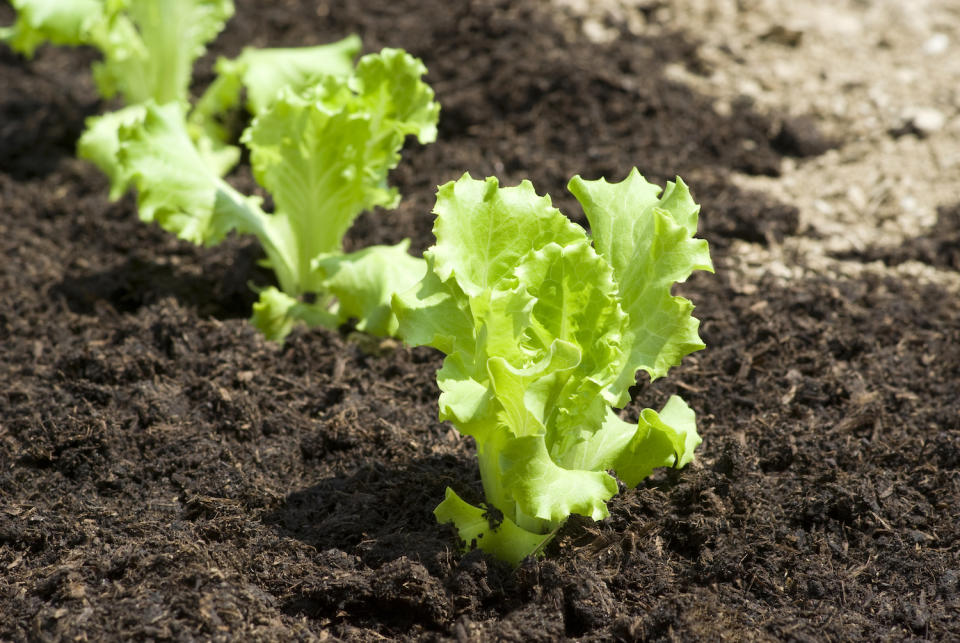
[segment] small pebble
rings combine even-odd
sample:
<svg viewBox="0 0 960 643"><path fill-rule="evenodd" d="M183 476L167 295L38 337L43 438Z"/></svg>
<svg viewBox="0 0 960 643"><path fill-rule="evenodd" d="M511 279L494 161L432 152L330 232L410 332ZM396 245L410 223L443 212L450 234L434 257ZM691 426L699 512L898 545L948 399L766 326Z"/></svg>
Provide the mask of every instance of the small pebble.
<svg viewBox="0 0 960 643"><path fill-rule="evenodd" d="M942 593L948 597L956 593L958 586L960 586L960 573L953 570L947 570L940 576L939 586Z"/></svg>
<svg viewBox="0 0 960 643"><path fill-rule="evenodd" d="M599 44L605 44L611 42L616 39L617 35L616 31L603 25L599 20L588 18L583 22L582 29L583 33L591 42Z"/></svg>
<svg viewBox="0 0 960 643"><path fill-rule="evenodd" d="M918 205L917 199L910 195L906 195L900 199L899 205L902 210L906 212L911 212L917 209Z"/></svg>
<svg viewBox="0 0 960 643"><path fill-rule="evenodd" d="M945 52L949 46L950 42L949 37L945 34L939 33L932 36L925 41L923 45L923 51L929 55L937 55Z"/></svg>
<svg viewBox="0 0 960 643"><path fill-rule="evenodd" d="M865 210L868 204L867 196L866 195L861 187L857 185L852 185L847 191L847 199L855 210L861 211Z"/></svg>
<svg viewBox="0 0 960 643"><path fill-rule="evenodd" d="M936 109L926 107L913 109L908 112L907 121L911 127L921 134L928 135L936 132L943 128L946 118L943 113Z"/></svg>
<svg viewBox="0 0 960 643"><path fill-rule="evenodd" d="M821 199L816 199L812 204L818 213L828 216L832 215L834 212L834 208L830 204L825 201Z"/></svg>

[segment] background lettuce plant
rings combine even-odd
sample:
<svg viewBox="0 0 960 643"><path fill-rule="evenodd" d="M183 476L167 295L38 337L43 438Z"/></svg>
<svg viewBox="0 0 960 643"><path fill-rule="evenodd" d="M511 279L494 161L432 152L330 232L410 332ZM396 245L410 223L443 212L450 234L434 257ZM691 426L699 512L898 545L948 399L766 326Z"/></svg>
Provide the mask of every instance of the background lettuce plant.
<svg viewBox="0 0 960 643"><path fill-rule="evenodd" d="M514 564L542 549L571 513L599 520L609 515L605 502L618 491L610 470L629 486L635 486L658 467L686 465L700 441L693 411L676 395L658 412L644 408L636 422L623 421L615 410L625 405L639 369L658 379L690 352L703 348L691 302L670 292L674 283L683 281L695 270L713 271L706 240L695 239L699 210L680 178L662 190L646 181L635 168L623 182L587 181L575 176L568 186L584 208L593 236L567 219L527 182L502 189L494 177L478 182L467 175L438 189L434 245L424 255L428 271L417 285L393 298L401 336L412 345L432 345L448 355L438 373L440 417L475 439L486 506L471 506L450 489L434 513L440 522L453 522L465 547L478 547Z"/></svg>
<svg viewBox="0 0 960 643"><path fill-rule="evenodd" d="M234 12L232 0L13 0L18 20L0 33L11 47L29 57L41 43L95 46L103 55L92 71L104 98L120 95L127 106L90 119L78 143L78 154L96 164L111 180L110 198L117 199L132 185L138 190L139 217L196 244L216 244L230 231L257 236L280 286L262 288L252 321L271 339L282 339L296 322L332 326L356 317L359 329L374 334L392 334L397 326L389 305L392 293L417 281L425 271L424 262L405 253L408 242L343 255L342 239L353 220L364 210L395 207L400 195L386 184L388 171L397 165L406 135L415 135L422 144L434 141L439 110L431 89L420 78L427 71L420 61L399 50L387 49L354 63L362 44L356 35L328 45L300 48L246 49L235 59L220 58L215 65L217 76L193 108L188 93L194 63ZM240 138L249 150L256 179L273 194L276 210L265 213L259 200L242 195L221 179L240 158L240 148L232 144L224 116L239 107L242 95L253 121Z"/></svg>
<svg viewBox="0 0 960 643"><path fill-rule="evenodd" d="M93 64L93 74L101 94L107 98L119 93L127 104L141 103L151 99L161 104L186 99L194 61L205 52L207 43L214 39L234 12L233 0L10 0L18 14L14 25L0 31L0 36L16 51L31 57L38 46L48 41L57 45L89 45L99 50L103 59Z"/></svg>
<svg viewBox="0 0 960 643"><path fill-rule="evenodd" d="M217 77L192 109L189 92L194 64L234 13L233 0L12 0L18 16L12 26L0 29L0 37L13 49L29 57L45 42L70 46L89 46L98 50L103 58L93 64L93 76L103 98L121 97L124 108L89 118L78 144L78 155L95 163L111 180L111 198L119 198L129 185L118 161L118 129L145 119L145 102L161 105L176 104L190 124L189 133L207 165L221 177L239 161L240 149L230 143L230 133L222 124L223 115L237 107L242 90L248 94L247 107L253 116L266 109L283 86L302 91L328 75L349 76L362 44L356 35L331 44L305 48L247 49L235 60L221 58L216 62Z"/></svg>
<svg viewBox="0 0 960 643"><path fill-rule="evenodd" d="M349 76L329 75L299 91L287 85L253 120L240 139L248 148L255 178L273 196L274 211L265 212L259 198L243 195L217 175L191 138L189 127L176 105L145 104L143 117L119 127L118 172L137 188L140 216L192 242L207 245L219 243L229 231L257 236L267 256L265 263L275 272L279 287L263 288L252 320L270 339L282 339L298 320L311 325L333 326L355 317L359 329L372 334L393 334L397 325L390 309L390 295L418 281L425 271L424 261L406 254L407 240L394 246L375 246L344 255L341 241L354 219L365 210L396 207L399 192L387 184L388 172L397 165L405 138L412 134L423 144L435 139L439 109L432 90L421 78L426 71L421 61L400 50L388 49L363 57Z"/></svg>

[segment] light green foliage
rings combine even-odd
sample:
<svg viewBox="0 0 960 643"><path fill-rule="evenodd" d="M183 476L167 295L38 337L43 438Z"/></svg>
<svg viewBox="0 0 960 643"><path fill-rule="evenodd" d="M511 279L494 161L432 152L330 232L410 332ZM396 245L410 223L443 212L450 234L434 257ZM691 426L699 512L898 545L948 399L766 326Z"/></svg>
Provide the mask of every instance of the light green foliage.
<svg viewBox="0 0 960 643"><path fill-rule="evenodd" d="M110 200L117 200L123 195L130 182L124 168L118 161L120 145L118 134L120 129L134 125L146 118L146 109L142 104L128 106L112 112L88 118L86 122L87 127L77 142L77 155L93 163L110 179ZM182 109L181 105L176 105L177 111Z"/></svg>
<svg viewBox="0 0 960 643"><path fill-rule="evenodd" d="M119 198L128 188L128 177L118 161L119 145L118 130L146 117L142 105L149 101L161 106L176 102L189 123L188 134L206 166L219 177L225 175L239 160L240 149L229 144L230 134L220 122L225 113L235 109L242 91L247 91L249 113L256 115L266 110L284 86L300 91L329 75L348 76L362 44L356 35L331 44L305 48L247 49L235 60L220 58L217 63L218 75L192 111L188 93L194 62L205 52L207 44L217 36L234 12L233 0L13 0L18 19L11 27L0 29L0 35L14 50L31 57L40 44L87 45L99 50L103 59L93 64L93 74L102 95L107 98L119 93L127 107L116 112L88 118L87 128L78 143L78 155L95 163L111 179L111 198Z"/></svg>
<svg viewBox="0 0 960 643"><path fill-rule="evenodd" d="M258 300L253 307L252 323L270 340L281 341L299 320L311 326L333 326L340 322L338 316L328 310L325 301L319 305L298 300L271 286L260 291Z"/></svg>
<svg viewBox="0 0 960 643"><path fill-rule="evenodd" d="M104 59L94 65L94 75L101 93L108 98L119 92L127 104L136 104L151 99L161 104L186 99L194 61L204 53L207 43L216 36L233 13L233 0L15 0L11 2L18 11L16 23L1 34L12 48L29 56L46 40L59 45L91 45L101 52Z"/></svg>
<svg viewBox="0 0 960 643"><path fill-rule="evenodd" d="M342 255L342 238L359 213L377 207L394 208L400 197L387 183L388 172L397 165L406 135L414 133L423 144L434 139L439 109L431 89L420 79L426 70L419 60L400 50L388 49L361 59L352 75L327 77L299 91L285 86L263 112L256 116L240 139L250 151L255 179L274 196L275 211L267 214L256 199L245 197L221 180L191 138L188 123L176 106L145 105L143 118L132 118L118 129L120 175L136 185L141 216L194 243L216 244L230 231L257 236L267 256L266 264L275 271L280 288L262 291L253 320L270 338L281 339L298 319L313 325L330 325L356 316L359 329L378 334L391 333L397 326L389 307L391 294L418 281L426 271L423 262L406 254L406 245L368 248L353 255Z"/></svg>
<svg viewBox="0 0 960 643"><path fill-rule="evenodd" d="M184 116L189 107L188 92L194 61L205 52L207 44L220 32L234 11L232 0L14 0L18 18L13 26L0 31L0 36L16 51L32 57L37 46L47 41L60 45L88 45L99 50L103 59L93 64L93 74L101 94L106 98L119 94L127 106L119 111L89 118L86 130L78 142L78 155L93 162L111 179L111 199L119 198L128 187L128 176L118 162L119 145L118 130L144 118L143 104L148 101L161 105L176 104ZM219 175L225 174L239 159L239 151L220 138L210 136L199 127L192 137L208 167Z"/></svg>
<svg viewBox="0 0 960 643"><path fill-rule="evenodd" d="M696 231L699 208L693 201L685 184L680 180L668 185L659 199L659 188L646 183L635 169L625 182L615 185L601 181L585 181L577 177L571 180L569 188L580 202L590 223L596 249L611 265L619 283L632 283L636 288L621 291L621 303L625 311L635 322L627 331L631 353L618 383L623 395L634 382L637 368L644 369L654 379L662 376L685 355L705 347L697 333L698 322L690 314L693 307L690 301L670 295L673 283L684 280L692 270L712 270L707 241L692 238ZM626 203L631 204L631 211L621 205Z"/></svg>
<svg viewBox="0 0 960 643"><path fill-rule="evenodd" d="M355 60L361 49L361 41L355 34L337 42L311 47L287 48L246 48L236 59L218 58L215 68L218 75L197 102L189 117L191 138L197 141L202 153L217 165L232 167L239 155L239 149L229 145L231 133L222 121L238 109L241 95L244 91L247 97L246 108L251 115L258 115L266 111L285 87L298 94L321 82L325 76L347 77L353 72ZM225 162L218 162L216 157L222 158Z"/></svg>
<svg viewBox="0 0 960 643"><path fill-rule="evenodd" d="M104 57L93 66L97 84L105 98L119 93L128 105L122 110L90 118L77 146L79 155L95 163L111 180L111 199L119 198L132 184L138 191L139 217L196 244L216 244L232 231L258 237L281 287L262 289L252 320L271 339L283 339L297 320L328 327L356 317L358 329L374 334L392 334L398 326L390 307L391 294L418 281L425 273L425 263L406 254L407 243L342 255L342 238L359 213L377 207L394 208L400 195L387 184L387 173L397 165L405 138L414 134L422 144L434 141L439 110L432 89L421 80L426 71L421 61L400 50L386 49L352 64L362 45L356 35L328 45L302 48L246 49L235 59L218 59L217 77L191 111L188 92L193 64L234 11L232 0L14 0L18 21L0 33L12 48L30 56L42 42L66 45L93 45ZM274 196L275 212L265 213L258 199L242 195L221 178L239 159L240 149L230 144L223 116L236 109L243 93L253 120L240 139L250 151L255 178Z"/></svg>
<svg viewBox="0 0 960 643"><path fill-rule="evenodd" d="M536 193L529 182L502 189L494 178L478 182L467 175L438 189L434 246L424 254L428 269L420 283L393 298L402 338L414 345L431 345L448 354L438 374L440 416L476 439L480 473L488 506L503 515L498 524L488 512L464 502L450 489L435 513L440 522L454 522L466 547L477 546L514 564L541 548L571 513L598 519L608 516L606 501L617 492L616 480L606 472L611 469L633 487L657 467L687 465L699 443L693 411L674 395L659 413L645 408L636 424L621 420L613 409L625 405L638 368L661 377L686 354L703 347L689 301L670 294L672 284L685 280L693 270L712 270L706 242L695 238L698 209L682 181L668 183L663 195L634 169L623 183L571 179L570 189L583 205L595 234L592 239Z"/></svg>
<svg viewBox="0 0 960 643"><path fill-rule="evenodd" d="M218 76L194 108L190 111L185 88L183 96L169 103L149 100L167 110L167 120L175 117L184 122L173 126L188 137L196 152L189 154L206 167L204 174L211 172L222 177L237 163L241 149L229 144L230 134L221 123L223 116L235 108L242 89L258 100L247 102L252 114L257 115L269 108L282 89L305 92L328 76L348 77L353 67L353 58L361 45L355 35L332 44L299 49L248 49L236 60L219 59L218 69L226 70L226 75ZM78 154L96 164L111 180L111 198L118 198L129 188L128 172L120 158L119 129L131 130L144 120L146 112L142 102L114 112L89 118L86 130L78 142ZM180 235L199 244L202 240L186 235ZM281 82L286 78L296 84L288 86ZM290 64L296 65L299 75L292 72ZM176 104L179 111L175 114L169 104ZM141 218L148 221L153 219L141 213ZM252 85L262 81L266 81L264 86Z"/></svg>
<svg viewBox="0 0 960 643"><path fill-rule="evenodd" d="M315 84L325 76L347 77L353 73L354 61L360 52L362 44L358 36L353 35L334 43L311 47L283 48L247 48L235 59L219 58L215 66L217 77L198 101L193 116L207 118L214 117L236 107L240 100L242 90L246 90L248 111L252 114L259 114L266 110L283 87L289 87L297 93Z"/></svg>
<svg viewBox="0 0 960 643"><path fill-rule="evenodd" d="M405 290L422 278L426 270L425 261L408 254L409 239L393 246L373 246L348 254L331 253L316 260L315 267L326 275L324 286L337 299L337 311L341 319L357 318L357 329L372 335L385 336L397 335L397 320L391 309L391 300L393 293Z"/></svg>
<svg viewBox="0 0 960 643"><path fill-rule="evenodd" d="M17 13L17 18L14 25L0 29L0 38L8 43L11 48L27 56L33 56L36 48L48 41L54 44L72 46L91 44L91 32L95 26L102 24L106 18L104 0L10 0Z"/></svg>
<svg viewBox="0 0 960 643"><path fill-rule="evenodd" d="M223 180L195 146L186 128L181 105L175 102L159 106L150 102L124 110L135 110L140 117L127 120L117 129L118 149L115 166L124 179L137 187L139 217L146 222L154 222L184 239L200 245L218 243L236 225L228 223L233 217L259 207L258 200L243 196Z"/></svg>
<svg viewBox="0 0 960 643"><path fill-rule="evenodd" d="M106 21L91 28L92 43L103 53L104 60L94 65L93 73L101 93L107 98L119 92L127 104L141 103L151 99L160 104L186 100L194 62L205 52L207 43L214 39L234 12L232 0L128 0L124 2L107 1Z"/></svg>

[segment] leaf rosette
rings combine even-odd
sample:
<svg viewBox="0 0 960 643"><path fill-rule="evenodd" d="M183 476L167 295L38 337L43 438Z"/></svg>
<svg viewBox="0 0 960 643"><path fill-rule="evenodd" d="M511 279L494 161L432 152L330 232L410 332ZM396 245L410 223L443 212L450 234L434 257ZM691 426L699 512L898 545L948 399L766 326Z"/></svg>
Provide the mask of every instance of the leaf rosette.
<svg viewBox="0 0 960 643"><path fill-rule="evenodd" d="M503 189L493 177L480 182L467 175L438 189L434 246L424 254L428 270L419 284L393 298L400 333L409 343L435 346L448 355L438 373L440 417L475 439L487 509L467 504L452 489L435 512L439 521L455 523L464 544L478 546L514 564L540 550L571 513L602 519L608 515L606 503L618 490L610 469L628 484L636 485L656 467L686 465L699 442L693 413L679 397L673 397L659 413L646 408L636 423L625 422L613 410L627 403L638 369L661 377L687 353L703 348L691 302L670 292L674 283L685 280L693 270L713 270L706 241L694 238L699 210L682 181L669 182L663 192L634 171L621 184L572 178L569 187L583 206L593 231L592 238L551 205L550 198L537 195L529 182Z"/></svg>

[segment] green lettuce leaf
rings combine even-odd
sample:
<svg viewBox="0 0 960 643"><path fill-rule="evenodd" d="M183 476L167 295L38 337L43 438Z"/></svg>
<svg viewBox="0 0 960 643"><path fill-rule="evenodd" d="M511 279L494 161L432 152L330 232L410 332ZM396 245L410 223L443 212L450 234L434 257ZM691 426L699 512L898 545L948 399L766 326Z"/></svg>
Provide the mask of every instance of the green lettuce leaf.
<svg viewBox="0 0 960 643"><path fill-rule="evenodd" d="M234 11L232 0L129 0L125 2L107 2L105 6L114 8L105 16L106 20L90 28L90 42L103 53L104 60L94 65L93 73L101 94L108 98L119 92L127 104L142 103L151 98L159 104L187 100L194 61L206 51L206 44L220 32Z"/></svg>
<svg viewBox="0 0 960 643"><path fill-rule="evenodd" d="M4 40L13 50L32 58L37 47L46 42L50 42L56 45L76 46L90 43L90 32L92 27L104 20L104 0L11 0L11 4L17 12L17 18L12 26L0 29L0 40Z"/></svg>
<svg viewBox="0 0 960 643"><path fill-rule="evenodd" d="M392 308L398 320L398 335L411 345L429 345L449 355L460 354L471 354L475 347L477 329L465 295L454 282L441 282L432 267L434 259L432 252L428 250L424 254L427 270L421 281L407 289L395 292L392 302Z"/></svg>
<svg viewBox="0 0 960 643"><path fill-rule="evenodd" d="M518 515L536 518L549 522L552 528L561 523L571 514L585 515L599 521L609 515L605 502L618 492L616 481L605 472L580 469L565 469L556 464L547 450L543 436L524 436L508 441L500 455L503 460L503 485L509 488L516 505L515 511Z"/></svg>
<svg viewBox="0 0 960 643"><path fill-rule="evenodd" d="M509 518L501 517L499 523L494 520L488 511L465 502L451 489L447 487L444 501L435 509L434 514L440 524L451 523L456 527L463 549L468 550L479 548L517 567L527 557L541 550L554 534L536 534L519 527Z"/></svg>
<svg viewBox="0 0 960 643"><path fill-rule="evenodd" d="M377 207L394 208L400 198L396 190L387 185L387 174L400 160L399 152L407 132L434 129L438 112L432 91L419 79L425 70L421 62L402 51L386 49L383 53L366 56L360 61L355 75L345 79L329 76L300 95L286 87L267 110L256 117L241 139L249 147L255 178L273 195L276 208L269 224L271 234L284 240L276 244L292 273L283 274L268 251L269 263L278 273L281 288L288 293L318 292L323 286L324 273L316 268L316 258L340 251L344 234L359 213ZM367 77L388 65L394 76L382 77L375 83ZM419 102L412 102L404 93L413 92ZM364 78L358 91L350 89Z"/></svg>
<svg viewBox="0 0 960 643"><path fill-rule="evenodd" d="M705 347L698 334L699 321L691 316L693 305L688 299L670 294L673 284L685 281L693 270L713 271L706 240L692 238L696 231L699 208L693 201L685 184L679 179L668 184L662 197L656 198L661 189L650 184L634 169L623 183L611 184L603 180L587 181L577 176L570 180L569 189L580 202L590 223L596 249L611 265L620 289L621 303L630 320L623 344L630 352L619 378L610 391L621 406L626 401L629 387L634 384L636 371L643 368L653 380L662 376L685 355Z"/></svg>
<svg viewBox="0 0 960 643"><path fill-rule="evenodd" d="M149 101L162 105L178 102L184 110L188 104L188 91L194 61L203 54L207 43L217 35L233 12L232 0L55 0L18 0L13 4L18 11L17 22L2 33L14 49L31 55L36 46L47 41L64 45L90 45L100 50L103 59L93 64L94 76L102 95L108 97L120 93L128 106L115 113L88 118L86 130L78 142L78 155L92 161L111 179L111 199L117 199L128 186L128 173L117 160L120 149L119 130L143 118L145 112L140 106ZM220 176L224 174L239 160L239 150L200 128L190 133L200 153Z"/></svg>
<svg viewBox="0 0 960 643"><path fill-rule="evenodd" d="M434 262L432 269L440 280L446 282L454 275L458 285L466 295L476 299L492 290L501 280L511 274L521 259L532 250L537 250L549 243L564 245L584 239L584 233L553 207L549 198L537 196L530 181L525 181L515 187L500 188L497 179L490 177L483 181L475 181L465 174L460 180L448 183L438 189L435 211L437 217L434 231L437 241L432 251Z"/></svg>
<svg viewBox="0 0 960 643"><path fill-rule="evenodd" d="M408 135L414 135L421 144L427 144L436 140L440 106L434 99L434 90L421 79L428 72L422 61L400 49L384 48L379 54L363 56L358 63L356 71L347 81L350 88L358 97L368 112L381 115L382 137L401 141ZM398 152L393 159L394 166L399 159Z"/></svg>
<svg viewBox="0 0 960 643"><path fill-rule="evenodd" d="M242 93L246 93L248 111L253 115L261 114L272 104L282 88L288 87L295 93L300 93L319 82L326 76L348 77L354 70L354 60L361 50L361 42L358 36L352 35L337 42L313 47L281 48L245 48L238 57L233 59L219 58L215 65L217 76L198 101L191 118L191 122L199 123L207 119L212 119L237 107Z"/></svg>
<svg viewBox="0 0 960 643"><path fill-rule="evenodd" d="M408 289L421 280L427 269L423 259L408 255L409 239L393 246L372 246L353 253L328 255L315 260L315 266L325 275L324 288L338 299L336 311L341 323L351 319L357 319L356 329L373 335L386 336L395 335L398 327L398 322L391 308L391 298L393 294Z"/></svg>
<svg viewBox="0 0 960 643"><path fill-rule="evenodd" d="M260 209L257 200L245 197L220 178L216 170L198 151L188 133L183 107L178 102L159 106L149 102L128 110L143 117L126 119L117 130L120 148L116 155L119 162L118 176L132 183L137 190L139 217L146 222L154 222L183 239L198 244L211 245L217 243L234 228L255 229L265 216Z"/></svg>
<svg viewBox="0 0 960 643"><path fill-rule="evenodd" d="M92 116L86 119L86 128L78 141L77 150L78 156L94 163L110 179L110 200L117 200L127 191L129 183L129 168L118 162L121 130L133 128L142 123L146 117L147 109L144 105L131 105L116 111L97 116Z"/></svg>
<svg viewBox="0 0 960 643"><path fill-rule="evenodd" d="M220 155L227 170L235 163L241 152L230 143L232 136L229 118L238 110L241 94L247 94L246 107L249 113L255 116L265 112L285 87L296 93L303 93L327 76L348 77L354 70L353 61L361 49L361 40L354 35L333 43L311 47L283 48L247 48L235 59L219 58L215 66L217 76L197 102L189 117L191 136L202 146L210 149L205 156Z"/></svg>
<svg viewBox="0 0 960 643"><path fill-rule="evenodd" d="M571 468L595 470L613 470L629 487L634 487L651 474L654 469L662 467L684 467L693 460L696 447L702 442L697 432L695 414L679 396L671 396L664 408L658 413L649 408L643 410L637 423L632 424L621 419L609 408L601 429L588 439L580 442L566 451L563 464Z"/></svg>
<svg viewBox="0 0 960 643"><path fill-rule="evenodd" d="M151 100L147 103L128 106L102 115L89 117L86 121L86 128L78 141L77 155L94 163L110 180L110 200L118 200L130 186L130 173L135 165L148 160L155 153L152 146L156 146L156 153L163 156L165 151L160 146L173 142L171 135L176 129L176 149L192 162L198 157L207 172L217 176L224 176L239 158L239 149L231 146L221 146L211 140L195 138L186 127L183 118L183 107L180 103L165 105L166 116L160 116L156 106ZM125 157L121 158L121 136L128 142L135 137L130 132L141 132L140 144L152 132L160 137L149 146L125 151ZM205 243L202 235L198 238L184 236L197 243ZM180 146L192 143L193 150ZM150 126L146 124L148 112L151 116ZM152 220L152 216L140 214L146 220Z"/></svg>
<svg viewBox="0 0 960 643"><path fill-rule="evenodd" d="M142 103L152 99L160 104L187 100L194 61L205 52L207 43L219 33L234 11L232 0L52 0L13 0L12 4L17 11L17 19L13 26L3 30L0 35L15 50L31 56L39 45L48 42L59 45L90 45L100 50L103 60L94 64L93 74L102 95L108 98L120 93L128 105Z"/></svg>
<svg viewBox="0 0 960 643"><path fill-rule="evenodd" d="M304 322L309 326L320 326L335 327L338 322L338 317L328 309L333 305L329 298L322 298L310 303L296 299L271 286L260 291L258 301L254 304L251 322L270 341L281 341L290 333L296 323Z"/></svg>

